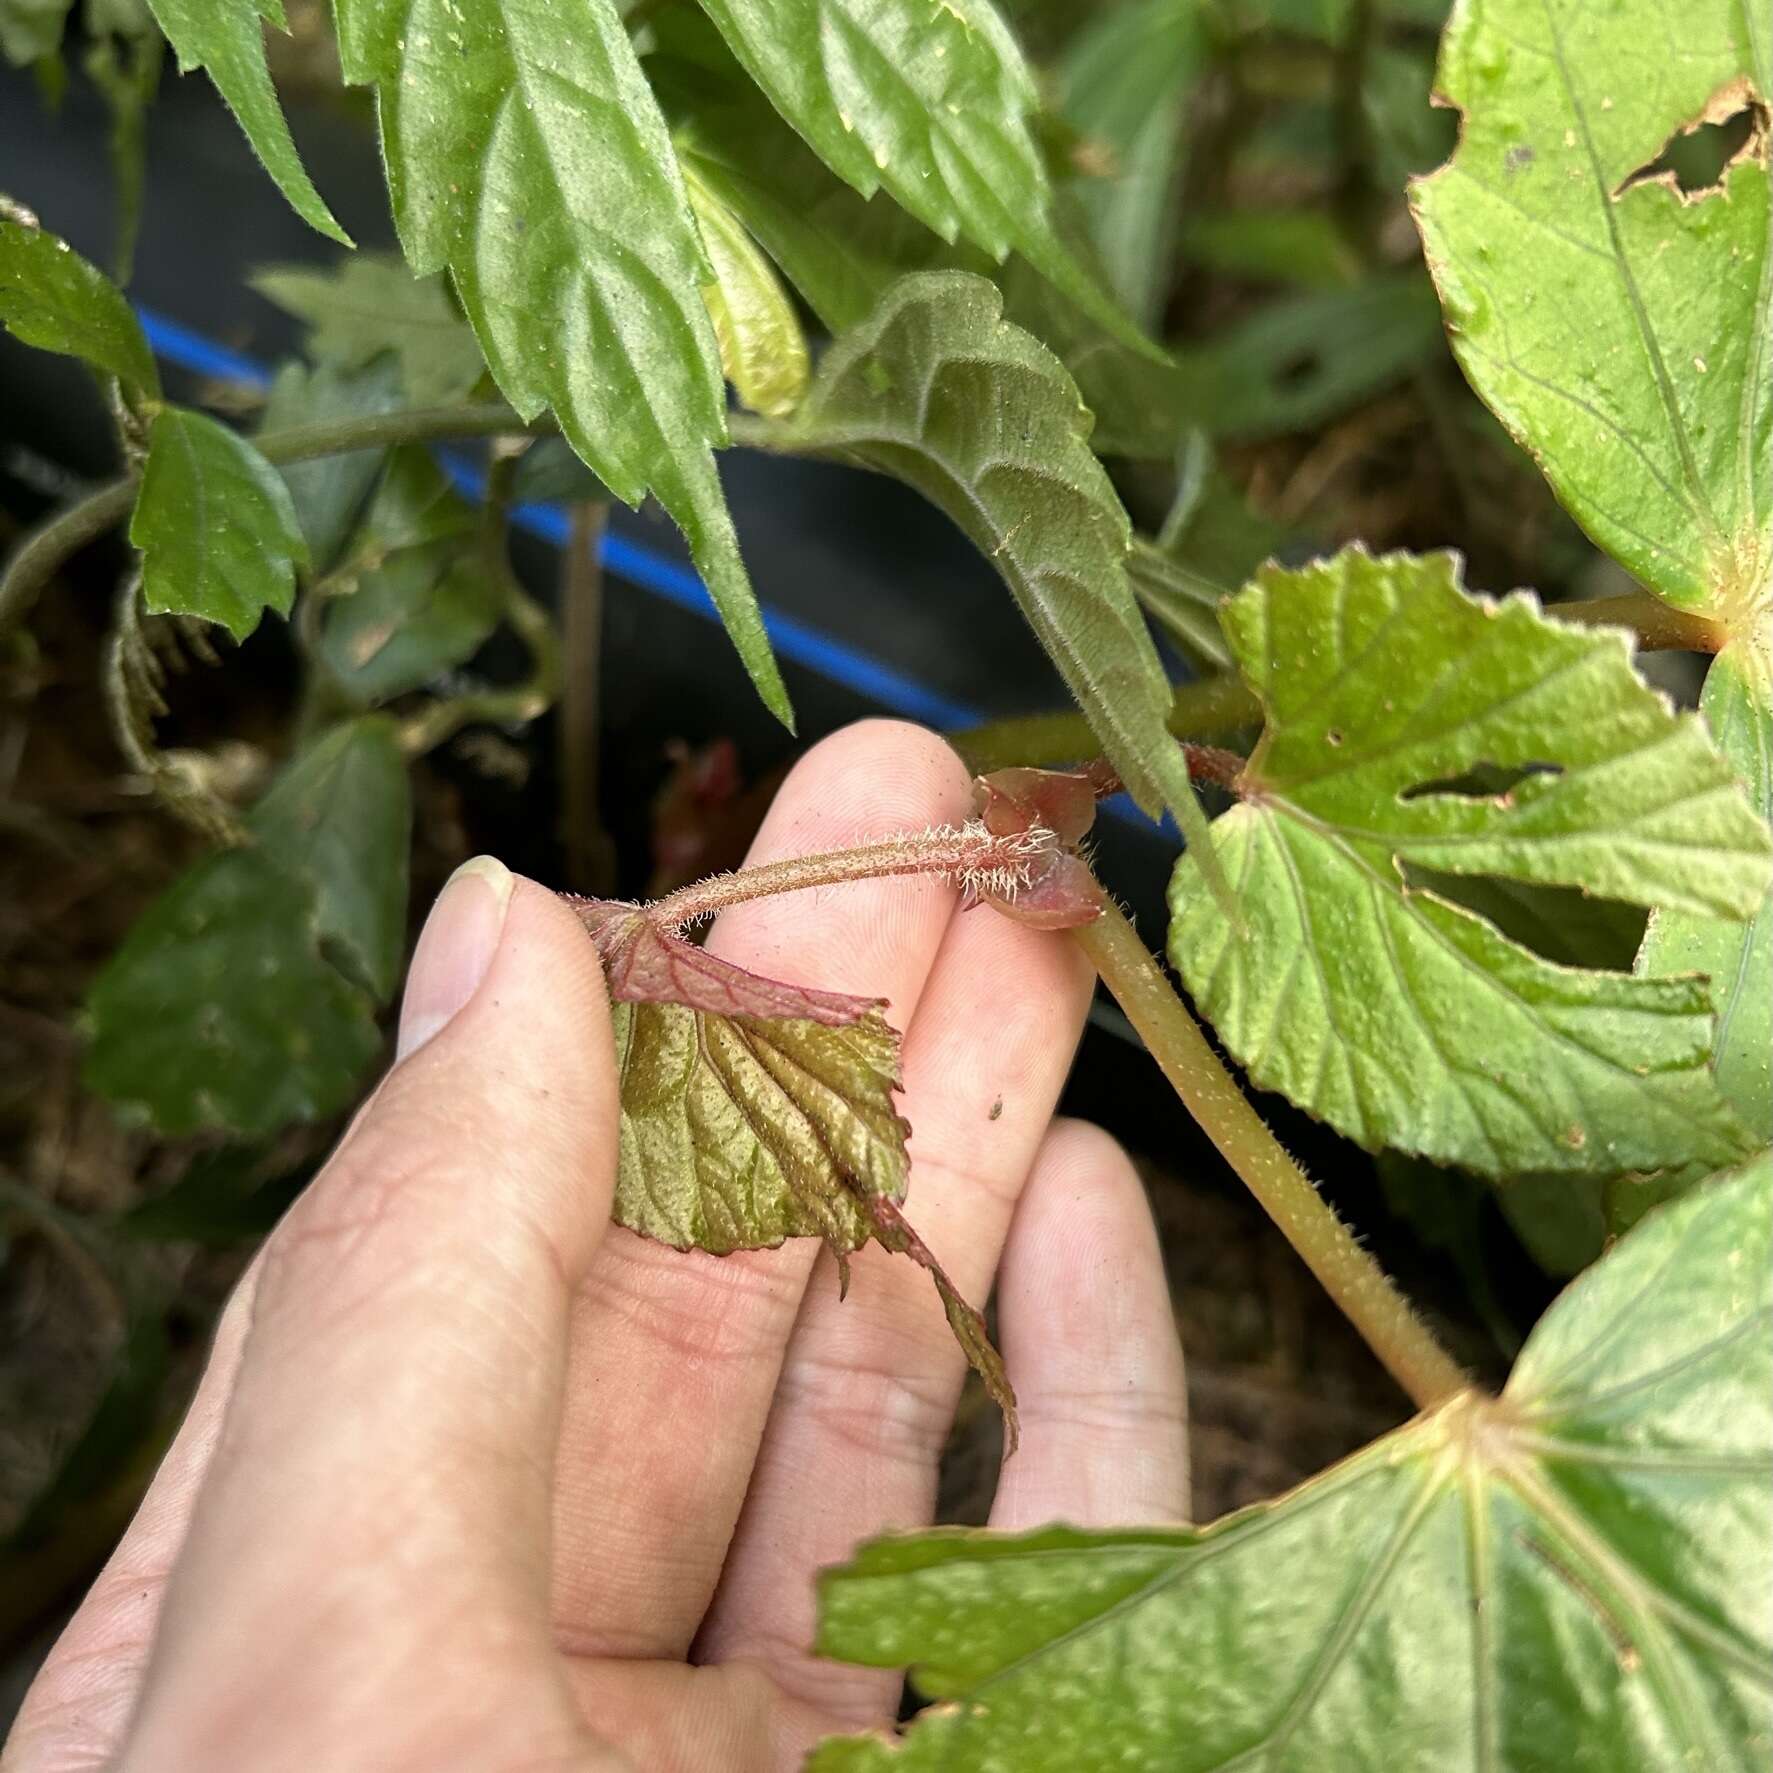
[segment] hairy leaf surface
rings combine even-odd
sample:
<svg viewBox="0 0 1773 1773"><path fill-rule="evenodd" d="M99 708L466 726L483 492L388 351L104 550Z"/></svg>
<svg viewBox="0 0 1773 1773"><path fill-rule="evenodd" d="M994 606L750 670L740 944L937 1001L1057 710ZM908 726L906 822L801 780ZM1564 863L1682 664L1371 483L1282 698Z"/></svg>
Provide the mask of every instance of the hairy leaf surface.
<svg viewBox="0 0 1773 1773"><path fill-rule="evenodd" d="M898 281L865 323L837 343L826 357L790 433L801 447L831 452L903 479L938 504L996 565L1134 796L1147 811L1172 806L1185 829L1202 823L1178 748L1167 732L1170 686L1127 582L1130 525L1113 487L1088 444L1089 417L1062 365L1038 341L1002 318L1000 297L989 281L959 272L919 274Z"/></svg>
<svg viewBox="0 0 1773 1773"><path fill-rule="evenodd" d="M809 1763L816 1773L913 1773L1013 1767L1019 1773L1207 1773L1259 1767L1275 1773L1380 1765L1402 1773L1656 1773L1682 1766L1746 1773L1765 1764L1773 1703L1773 1158L1664 1208L1564 1293L1532 1334L1500 1400L1467 1395L1389 1436L1280 1501L1246 1510L1211 1527L1085 1532L1057 1526L1014 1537L950 1529L877 1541L822 1579L818 1648L825 1656L911 1670L934 1706L894 1745L873 1737L828 1742Z"/></svg>
<svg viewBox="0 0 1773 1773"><path fill-rule="evenodd" d="M1470 0L1457 8L1441 53L1440 88L1465 114L1461 144L1448 166L1415 186L1414 200L1458 355L1478 391L1541 464L1571 514L1642 582L1675 604L1728 616L1773 597L1773 241L1769 241L1768 102L1773 102L1773 34L1763 0L1697 0L1678 12L1560 0ZM1749 109L1750 138L1715 190L1685 195L1658 164L1671 137Z"/></svg>
<svg viewBox="0 0 1773 1773"><path fill-rule="evenodd" d="M248 826L264 850L291 870L311 878L316 888L314 927L328 956L381 1003L393 995L405 950L411 806L407 769L391 720L370 716L338 724L295 758L253 809Z"/></svg>
<svg viewBox="0 0 1773 1773"><path fill-rule="evenodd" d="M1718 1015L1715 1067L1720 1087L1758 1137L1773 1144L1773 895L1764 896L1748 924L1673 908L1654 911L1638 968L1648 974L1694 971L1709 975ZM1761 637L1745 636L1719 653L1710 668L1699 706L1716 741L1747 787L1752 802L1773 821L1773 623Z"/></svg>
<svg viewBox="0 0 1773 1773"><path fill-rule="evenodd" d="M254 273L248 281L265 298L308 325L308 349L315 358L342 371L362 371L385 351L396 355L406 396L415 405L445 404L468 397L486 371L474 334L439 276L415 276L396 256L355 254L329 272L302 266L267 266Z"/></svg>
<svg viewBox="0 0 1773 1773"><path fill-rule="evenodd" d="M157 397L160 391L159 373L142 328L122 293L111 280L57 236L0 213L0 322L26 345L80 358L104 374L115 376L138 395Z"/></svg>
<svg viewBox="0 0 1773 1773"><path fill-rule="evenodd" d="M252 633L267 608L286 616L292 606L296 567L307 563L307 546L287 483L250 443L227 426L191 409L169 406L158 412L151 427L148 456L129 532L131 542L143 552L143 596L150 612L194 615L224 625L239 640Z"/></svg>
<svg viewBox="0 0 1773 1773"><path fill-rule="evenodd" d="M1062 241L1051 224L1051 192L1029 119L1039 104L1033 78L1012 37L988 0L790 0L701 0L734 53L781 113L836 173L866 197L882 187L945 241L965 237L998 261L1013 247L1101 323L1138 348L1143 337Z"/></svg>
<svg viewBox="0 0 1773 1773"><path fill-rule="evenodd" d="M1483 604L1460 591L1451 556L1374 558L1352 550L1297 573L1269 567L1221 611L1227 637L1268 721L1239 786L1244 801L1214 824L1213 841L1247 918L1240 937L1202 893L1194 861L1182 858L1172 888L1171 955L1193 994L1257 1084L1277 1089L1371 1149L1387 1145L1503 1177L1526 1170L1616 1172L1674 1163L1728 1163L1752 1148L1711 1074L1712 994L1702 977L1640 978L1553 965L1507 939L1490 921L1404 879L1403 866L1583 890L1610 899L1748 919L1767 891L1773 843L1695 715L1677 715L1634 675L1624 634L1556 624L1524 596ZM1503 793L1469 777L1482 766L1521 774Z"/></svg>
<svg viewBox="0 0 1773 1773"><path fill-rule="evenodd" d="M147 0L154 17L175 51L181 74L201 66L207 70L258 157L296 212L318 231L345 246L352 244L311 182L293 142L268 69L263 31L266 23L283 32L288 28L281 0Z"/></svg>
<svg viewBox="0 0 1773 1773"><path fill-rule="evenodd" d="M316 882L257 847L212 855L179 879L143 915L95 982L87 1003L92 1035L84 1072L88 1086L172 1136L220 1128L242 1136L270 1135L291 1122L322 1118L346 1106L381 1044L368 997L321 954Z"/></svg>
<svg viewBox="0 0 1773 1773"><path fill-rule="evenodd" d="M650 489L679 525L738 651L766 703L788 724L793 717L739 552L711 452L727 435L717 343L700 292L710 275L667 131L612 0L568 0L545 9L505 0L461 8L451 0L338 0L336 10L345 78L375 88L396 219L407 259L420 274L448 268L498 387L526 420L551 406L567 439L617 497L636 504Z"/></svg>

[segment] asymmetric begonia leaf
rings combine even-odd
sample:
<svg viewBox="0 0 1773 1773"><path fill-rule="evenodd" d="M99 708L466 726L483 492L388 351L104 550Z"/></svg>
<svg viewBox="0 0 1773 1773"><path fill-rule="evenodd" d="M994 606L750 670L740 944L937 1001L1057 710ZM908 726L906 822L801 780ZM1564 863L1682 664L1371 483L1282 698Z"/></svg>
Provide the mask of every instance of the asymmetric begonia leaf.
<svg viewBox="0 0 1773 1773"><path fill-rule="evenodd" d="M1456 7L1441 53L1440 90L1465 113L1461 141L1450 164L1413 187L1423 238L1460 360L1478 392L1539 462L1571 514L1631 572L1672 603L1730 618L1773 597L1773 246L1770 236L1768 104L1773 104L1773 36L1762 0L1695 0L1674 13L1574 0L1492 0ZM1718 187L1687 193L1658 162L1679 134L1747 111L1750 129Z"/></svg>
<svg viewBox="0 0 1773 1773"><path fill-rule="evenodd" d="M381 1003L393 994L405 951L411 804L407 766L390 719L371 716L339 723L293 759L252 810L248 827L267 854L312 880L317 891L313 925L328 956Z"/></svg>
<svg viewBox="0 0 1773 1773"><path fill-rule="evenodd" d="M282 0L149 0L150 9L176 54L181 74L204 66L241 127L257 156L296 212L321 233L347 247L352 243L312 184L294 144L268 69L263 31L266 22L281 32L288 29Z"/></svg>
<svg viewBox="0 0 1773 1773"><path fill-rule="evenodd" d="M1396 1773L1660 1773L1678 1766L1741 1773L1764 1767L1773 1724L1773 1159L1765 1158L1660 1210L1563 1293L1532 1334L1500 1399L1462 1394L1289 1494L1209 1526L1083 1532L1059 1525L1012 1537L954 1528L877 1540L821 1579L817 1649L829 1658L909 1669L934 1704L893 1744L880 1737L830 1740L812 1757L808 1773L1227 1773L1233 1768L1285 1773L1382 1766Z"/></svg>
<svg viewBox="0 0 1773 1773"><path fill-rule="evenodd" d="M1063 365L1033 337L1003 319L999 294L989 281L969 274L936 272L904 277L889 290L867 322L835 343L788 432L798 447L839 455L908 482L945 510L1002 574L1136 800L1149 812L1170 805L1186 832L1205 829L1180 751L1166 729L1171 688L1128 584L1126 560L1132 532L1119 498L1088 443L1089 418Z"/></svg>
<svg viewBox="0 0 1773 1773"><path fill-rule="evenodd" d="M307 349L318 361L345 371L362 370L385 351L396 354L407 399L414 405L446 404L467 397L486 372L472 329L453 302L441 276L415 276L396 255L354 254L329 271L305 266L266 266L247 280L266 299L308 324Z"/></svg>
<svg viewBox="0 0 1773 1773"><path fill-rule="evenodd" d="M1764 897L1749 923L1663 907L1653 911L1638 970L1651 974L1697 971L1709 975L1718 1015L1714 1064L1720 1087L1758 1137L1773 1144L1773 894ZM1773 821L1773 622L1758 636L1744 635L1719 654L1710 666L1699 706L1716 742L1747 786L1751 802Z"/></svg>
<svg viewBox="0 0 1773 1773"><path fill-rule="evenodd" d="M139 322L122 293L111 280L57 236L0 211L0 322L21 341L37 348L79 357L99 371L117 377L138 396L159 397L160 385L156 364Z"/></svg>
<svg viewBox="0 0 1773 1773"><path fill-rule="evenodd" d="M84 1072L88 1086L171 1136L221 1128L243 1137L272 1135L292 1122L319 1119L348 1105L381 1044L369 997L322 955L317 918L319 891L313 878L256 847L212 854L180 878L140 918L92 987L87 1006L92 1035Z"/></svg>
<svg viewBox="0 0 1773 1773"><path fill-rule="evenodd" d="M711 277L668 134L613 0L566 0L545 9L502 0L461 8L451 0L337 0L335 10L345 79L374 87L396 221L409 263L421 275L448 268L499 389L526 420L551 406L567 439L617 497L635 505L650 489L686 534L693 559L762 698L786 724L793 717L727 511L711 447L726 440L724 391L715 336L700 292Z"/></svg>
<svg viewBox="0 0 1773 1773"><path fill-rule="evenodd" d="M979 1313L965 1302L899 1210L908 1184L907 1126L893 1103L900 1081L900 1036L884 1019L882 1002L781 983L749 972L660 927L641 906L575 899L572 904L599 950L613 1002L621 1118L614 1216L619 1224L669 1245L721 1254L776 1246L793 1237L820 1237L838 1258L847 1287L847 1256L872 1239L930 1270L957 1338L1015 1432L1015 1397Z"/></svg>
<svg viewBox="0 0 1773 1773"><path fill-rule="evenodd" d="M143 552L143 596L148 611L197 616L223 625L239 640L253 632L267 608L286 616L293 601L296 568L308 561L307 545L287 483L250 443L226 425L190 409L167 405L156 416L150 430L148 455L129 531L130 541Z"/></svg>
<svg viewBox="0 0 1773 1773"><path fill-rule="evenodd" d="M1634 675L1624 633L1557 624L1524 595L1486 604L1460 590L1452 556L1372 556L1357 548L1298 572L1269 567L1221 610L1225 633L1268 722L1238 786L1242 802L1213 824L1213 842L1246 917L1241 936L1202 892L1195 860L1182 858L1172 888L1171 956L1203 1010L1257 1084L1278 1090L1369 1148L1393 1147L1500 1177L1529 1170L1612 1173L1676 1163L1728 1164L1754 1148L1710 1070L1713 998L1703 977L1643 978L1553 965L1510 941L1489 921L1405 880L1404 866L1579 889L1609 899L1747 920L1759 907L1773 869L1773 841L1696 716L1676 714ZM1479 766L1520 775L1499 793Z"/></svg>
<svg viewBox="0 0 1773 1773"><path fill-rule="evenodd" d="M833 171L867 197L882 187L944 240L967 239L999 261L1014 248L1098 321L1132 346L1149 349L1140 332L1053 229L1049 181L1029 122L1039 103L1033 75L990 0L813 0L702 0L702 6L760 88Z"/></svg>

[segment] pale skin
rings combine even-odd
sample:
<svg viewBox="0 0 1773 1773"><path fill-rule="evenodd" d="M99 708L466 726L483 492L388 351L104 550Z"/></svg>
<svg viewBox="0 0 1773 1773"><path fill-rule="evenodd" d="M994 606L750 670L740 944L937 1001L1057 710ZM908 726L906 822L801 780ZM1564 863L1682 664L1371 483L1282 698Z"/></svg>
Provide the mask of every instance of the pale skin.
<svg viewBox="0 0 1773 1773"><path fill-rule="evenodd" d="M593 947L554 895L483 860L452 881L426 925L402 1010L400 1058L228 1304L197 1399L133 1524L32 1687L4 1755L5 1773L121 1767L132 1773L295 1773L792 1768L823 1734L891 1725L901 1681L811 1655L815 1574L872 1533L926 1524L965 1366L924 1273L873 1248L860 1254L843 1304L832 1259L811 1242L722 1259L653 1246L608 1223L618 1111L608 1008ZM970 1299L998 1288L1001 1344L1021 1401L1022 1447L1001 1476L991 1521L1012 1530L1059 1518L1095 1526L1182 1518L1189 1502L1181 1354L1148 1206L1130 1163L1103 1133L1052 1116L1082 1025L1092 980L1072 942L960 904L940 880L891 878L758 902L723 913L709 941L742 966L807 985L886 998L902 1031L913 1166L907 1213ZM785 784L753 848L754 862L836 848L965 817L968 774L945 744L917 728L871 721L816 745Z"/></svg>

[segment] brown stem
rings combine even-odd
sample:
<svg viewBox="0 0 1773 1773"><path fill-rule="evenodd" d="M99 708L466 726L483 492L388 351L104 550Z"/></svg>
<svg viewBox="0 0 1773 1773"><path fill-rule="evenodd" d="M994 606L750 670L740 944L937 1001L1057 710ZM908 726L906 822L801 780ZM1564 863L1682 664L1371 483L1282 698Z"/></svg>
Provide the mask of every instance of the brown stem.
<svg viewBox="0 0 1773 1773"><path fill-rule="evenodd" d="M978 824L899 836L856 848L788 859L709 877L681 888L645 907L649 916L662 926L677 929L747 901L826 885L892 876L932 873L963 878L1022 868L1052 840L1052 834L1038 829L1008 837L995 837Z"/></svg>
<svg viewBox="0 0 1773 1773"><path fill-rule="evenodd" d="M1104 893L1101 918L1072 931L1187 1109L1392 1375L1421 1409L1431 1409L1467 1388L1469 1379L1370 1255L1363 1250L1255 1110L1119 908Z"/></svg>
<svg viewBox="0 0 1773 1773"><path fill-rule="evenodd" d="M1559 620L1584 625L1613 625L1634 631L1639 646L1645 650L1687 650L1716 654L1730 638L1725 625L1701 614L1679 610L1641 588L1612 596L1550 605L1549 613Z"/></svg>

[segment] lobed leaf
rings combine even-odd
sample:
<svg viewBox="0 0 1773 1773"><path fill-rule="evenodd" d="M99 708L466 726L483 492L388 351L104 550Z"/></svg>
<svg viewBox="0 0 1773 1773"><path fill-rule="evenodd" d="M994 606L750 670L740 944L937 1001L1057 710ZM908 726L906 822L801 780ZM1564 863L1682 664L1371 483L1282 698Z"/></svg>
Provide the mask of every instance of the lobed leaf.
<svg viewBox="0 0 1773 1773"><path fill-rule="evenodd" d="M1673 1163L1729 1163L1753 1147L1711 1073L1712 997L1702 977L1638 978L1553 964L1517 945L1482 916L1406 879L1405 867L1569 888L1631 904L1676 906L1738 920L1753 916L1767 890L1773 842L1695 716L1675 714L1634 676L1624 634L1558 625L1522 595L1488 605L1461 592L1451 556L1372 558L1358 548L1296 573L1267 567L1221 613L1243 676L1263 702L1268 724L1238 786L1243 802L1213 825L1214 846L1246 915L1240 936L1205 899L1194 860L1182 858L1172 886L1171 956L1194 996L1257 1084L1278 1090L1369 1148L1390 1146L1501 1177L1529 1170L1615 1173ZM1519 776L1504 792L1469 776L1482 765Z"/></svg>
<svg viewBox="0 0 1773 1773"><path fill-rule="evenodd" d="M1440 88L1465 114L1461 143L1449 165L1414 187L1413 200L1458 356L1478 392L1540 463L1564 504L1596 541L1671 603L1730 618L1773 597L1773 242L1769 238L1768 108L1773 99L1773 41L1760 0L1697 0L1674 16L1572 0L1467 0L1456 8L1441 51ZM1684 192L1661 158L1681 134L1747 112L1748 137L1714 189Z"/></svg>
<svg viewBox="0 0 1773 1773"><path fill-rule="evenodd" d="M1085 1532L1058 1525L1015 1537L951 1528L875 1541L821 1580L817 1650L831 1658L910 1670L934 1705L891 1744L879 1737L830 1740L811 1759L813 1773L1014 1768L1020 1773L1195 1773L1256 1766L1278 1773L1380 1764L1399 1773L1548 1773L1564 1768L1650 1773L1677 1766L1743 1770L1764 1766L1773 1720L1773 1161L1766 1156L1657 1213L1565 1292L1533 1332L1500 1399L1467 1394L1387 1437L1288 1496L1209 1526Z"/></svg>
<svg viewBox="0 0 1773 1773"><path fill-rule="evenodd" d="M1014 247L1099 323L1136 348L1150 350L1142 336L1053 229L1046 171L1029 125L1039 100L1032 75L991 0L947 0L934 8L923 0L701 0L737 58L782 115L830 168L865 197L884 187L906 210L948 242L962 236L999 261Z"/></svg>
<svg viewBox="0 0 1773 1773"><path fill-rule="evenodd" d="M138 398L159 398L160 384L157 367L143 330L122 292L104 274L57 236L0 209L0 322L26 345L79 358L103 374L117 377Z"/></svg>
<svg viewBox="0 0 1773 1773"><path fill-rule="evenodd" d="M268 69L263 32L265 22L284 32L288 28L281 0L147 0L155 20L174 49L181 74L203 66L243 130L252 149L297 213L319 232L347 247L352 244L309 179L292 139Z"/></svg>
<svg viewBox="0 0 1773 1773"><path fill-rule="evenodd" d="M341 59L346 81L374 86L396 220L408 261L422 275L448 267L497 385L526 421L551 406L569 442L617 497L634 504L650 489L685 532L692 556L763 699L786 724L793 718L727 513L710 447L727 437L716 341L700 293L710 274L664 123L612 0L574 0L542 9L502 0L461 9L450 0L336 0Z"/></svg>
<svg viewBox="0 0 1773 1773"><path fill-rule="evenodd" d="M992 283L968 274L934 272L905 277L893 286L867 322L834 344L788 434L797 447L833 453L907 481L943 509L998 568L1136 800L1150 812L1169 804L1185 827L1202 824L1179 750L1167 732L1170 686L1127 582L1126 558L1132 532L1118 496L1088 444L1089 418L1064 367L1038 341L1002 318L1001 298Z"/></svg>
<svg viewBox="0 0 1773 1773"><path fill-rule="evenodd" d="M474 334L439 276L416 276L394 255L353 254L329 272L296 265L262 267L248 279L252 288L282 310L307 323L307 351L322 364L343 372L366 371L385 351L395 354L407 400L416 405L447 404L468 397L486 371Z"/></svg>
<svg viewBox="0 0 1773 1773"><path fill-rule="evenodd" d="M1654 911L1638 963L1643 973L1700 972L1710 976L1718 1015L1714 1064L1719 1085L1757 1137L1773 1144L1773 895L1764 895L1747 924L1695 911L1660 907ZM1764 817L1773 822L1773 624L1760 637L1745 635L1721 651L1709 668L1699 707L1713 736Z"/></svg>
<svg viewBox="0 0 1773 1773"><path fill-rule="evenodd" d="M128 537L143 554L143 597L149 611L197 616L226 626L238 641L253 632L267 607L286 617L293 603L296 567L308 563L308 550L287 482L249 443L226 425L190 409L168 405L157 412L150 431L148 453Z"/></svg>
<svg viewBox="0 0 1773 1773"><path fill-rule="evenodd" d="M368 997L321 955L318 926L319 887L307 873L292 871L263 848L252 848L211 855L175 882L137 922L95 982L86 1005L92 1035L84 1073L88 1086L172 1136L219 1128L243 1136L269 1135L291 1122L321 1119L347 1106L381 1044Z"/></svg>

